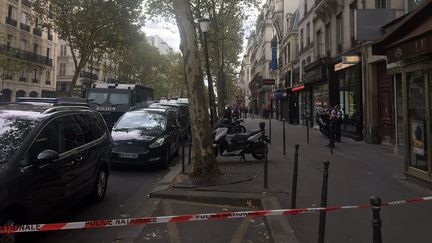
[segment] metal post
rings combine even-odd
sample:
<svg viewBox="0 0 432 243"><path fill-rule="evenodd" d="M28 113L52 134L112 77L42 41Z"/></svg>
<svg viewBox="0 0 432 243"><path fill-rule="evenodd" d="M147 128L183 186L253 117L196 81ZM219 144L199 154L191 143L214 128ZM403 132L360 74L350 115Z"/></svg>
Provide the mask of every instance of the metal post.
<svg viewBox="0 0 432 243"><path fill-rule="evenodd" d="M182 137L182 174L185 174L185 139L186 138Z"/></svg>
<svg viewBox="0 0 432 243"><path fill-rule="evenodd" d="M188 160L188 164L191 164L191 153L192 143L191 139L193 138L190 138L189 145L189 149Z"/></svg>
<svg viewBox="0 0 432 243"><path fill-rule="evenodd" d="M292 189L291 208L296 208L296 197L297 187L298 169L298 158L299 144L296 144L295 147L295 154L293 172L293 176Z"/></svg>
<svg viewBox="0 0 432 243"><path fill-rule="evenodd" d="M325 161L324 164L323 180L321 196L321 207L324 208L327 206L328 178L329 161ZM325 233L326 216L326 212L321 210L319 220L319 234L318 243L324 243Z"/></svg>
<svg viewBox="0 0 432 243"><path fill-rule="evenodd" d="M306 120L306 127L307 139L307 143L308 145L310 140L309 131L309 118L307 115Z"/></svg>
<svg viewBox="0 0 432 243"><path fill-rule="evenodd" d="M285 157L286 153L286 136L285 132L286 134L285 125L285 120L286 119L282 118L283 128L283 154Z"/></svg>
<svg viewBox="0 0 432 243"><path fill-rule="evenodd" d="M272 112L273 106L273 102L272 98L270 102L270 106L269 121L269 136L270 142L272 137L271 128Z"/></svg>
<svg viewBox="0 0 432 243"><path fill-rule="evenodd" d="M381 230L382 222L380 217L380 213L382 202L380 198L379 197L371 196L370 198L370 202L373 215L372 221L373 231L373 243L382 243L382 237Z"/></svg>
<svg viewBox="0 0 432 243"><path fill-rule="evenodd" d="M268 148L266 143L265 148L265 155L264 172L264 188L267 189L268 187Z"/></svg>

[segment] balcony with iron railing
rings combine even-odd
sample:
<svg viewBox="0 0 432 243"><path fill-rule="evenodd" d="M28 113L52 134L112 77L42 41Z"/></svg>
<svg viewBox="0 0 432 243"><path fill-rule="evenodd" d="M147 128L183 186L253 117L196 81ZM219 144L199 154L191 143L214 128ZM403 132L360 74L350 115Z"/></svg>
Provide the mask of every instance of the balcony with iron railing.
<svg viewBox="0 0 432 243"><path fill-rule="evenodd" d="M30 26L26 24L22 23L20 23L20 29L24 30L25 31L30 32Z"/></svg>
<svg viewBox="0 0 432 243"><path fill-rule="evenodd" d="M33 78L32 81L32 83L39 83L39 80L37 78Z"/></svg>
<svg viewBox="0 0 432 243"><path fill-rule="evenodd" d="M80 73L80 77L85 78L92 80L98 80L98 75L90 72L85 71L81 71Z"/></svg>
<svg viewBox="0 0 432 243"><path fill-rule="evenodd" d="M20 76L19 81L24 82L26 82L27 78L25 77L21 77Z"/></svg>
<svg viewBox="0 0 432 243"><path fill-rule="evenodd" d="M22 5L26 6L31 8L32 4L31 1L27 0L22 0Z"/></svg>
<svg viewBox="0 0 432 243"><path fill-rule="evenodd" d="M17 20L12 19L12 18L7 16L6 19L6 23L12 26L17 27Z"/></svg>
<svg viewBox="0 0 432 243"><path fill-rule="evenodd" d="M42 30L39 28L34 28L33 30L33 34L38 36L42 36Z"/></svg>
<svg viewBox="0 0 432 243"><path fill-rule="evenodd" d="M42 56L32 52L22 50L18 48L11 47L7 45L0 45L0 53L3 53L15 58L21 59L22 60L36 63L44 65L51 66L53 65L53 61L52 59L45 56Z"/></svg>

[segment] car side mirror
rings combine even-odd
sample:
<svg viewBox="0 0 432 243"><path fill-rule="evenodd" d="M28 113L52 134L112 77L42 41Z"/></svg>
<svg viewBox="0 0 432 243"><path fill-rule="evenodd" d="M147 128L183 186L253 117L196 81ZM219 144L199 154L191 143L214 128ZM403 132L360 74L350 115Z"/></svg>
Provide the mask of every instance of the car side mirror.
<svg viewBox="0 0 432 243"><path fill-rule="evenodd" d="M59 159L59 153L53 150L47 149L38 154L37 157L36 163L51 163L55 160Z"/></svg>

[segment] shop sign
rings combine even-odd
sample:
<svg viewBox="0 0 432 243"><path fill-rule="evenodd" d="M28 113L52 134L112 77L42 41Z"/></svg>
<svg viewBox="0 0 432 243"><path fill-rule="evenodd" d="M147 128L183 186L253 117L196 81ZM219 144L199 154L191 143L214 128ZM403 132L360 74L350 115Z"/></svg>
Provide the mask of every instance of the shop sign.
<svg viewBox="0 0 432 243"><path fill-rule="evenodd" d="M275 80L273 79L263 79L262 81L262 85L275 85Z"/></svg>
<svg viewBox="0 0 432 243"><path fill-rule="evenodd" d="M306 87L303 85L299 86L298 86L294 88L292 88L292 91L297 91L302 90Z"/></svg>
<svg viewBox="0 0 432 243"><path fill-rule="evenodd" d="M339 63L335 64L334 69L335 72L338 71L345 69L349 67L354 66L354 64L345 64L341 62L342 63Z"/></svg>
<svg viewBox="0 0 432 243"><path fill-rule="evenodd" d="M420 120L416 120L411 122L411 130L412 152L415 154L423 156L425 155L424 138L425 140L425 130L424 121Z"/></svg>
<svg viewBox="0 0 432 243"><path fill-rule="evenodd" d="M356 64L360 62L360 57L356 55L352 55L348 56L342 56L342 63L345 64Z"/></svg>
<svg viewBox="0 0 432 243"><path fill-rule="evenodd" d="M391 63L421 55L427 54L432 52L432 34L428 34L422 38L417 38L403 43L387 49L386 53L389 63Z"/></svg>
<svg viewBox="0 0 432 243"><path fill-rule="evenodd" d="M323 75L321 66L319 66L317 67L312 69L306 72L305 71L304 78L304 82L308 84L311 83L317 82L322 80L322 77Z"/></svg>

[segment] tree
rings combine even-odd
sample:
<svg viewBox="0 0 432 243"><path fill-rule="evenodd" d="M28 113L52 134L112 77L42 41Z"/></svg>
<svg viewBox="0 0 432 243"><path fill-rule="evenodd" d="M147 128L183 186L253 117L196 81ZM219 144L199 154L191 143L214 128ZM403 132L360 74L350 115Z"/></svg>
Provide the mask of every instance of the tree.
<svg viewBox="0 0 432 243"><path fill-rule="evenodd" d="M59 38L67 41L72 54L75 70L72 80L69 95L71 95L74 87L79 77L80 72L90 59L100 60L103 55L113 50L120 49L131 44L142 24L141 6L142 0L70 0L66 1L62 0L51 0L47 1L39 1L35 2L35 19L43 23L43 27L48 28L58 34Z"/></svg>
<svg viewBox="0 0 432 243"><path fill-rule="evenodd" d="M174 0L173 6L177 24L180 34L181 39L180 48L183 55L184 70L187 82L187 87L189 96L189 109L191 114L192 126L193 155L192 160L192 171L191 176L207 177L218 176L221 174L215 159L211 137L211 130L205 97L201 90L204 90L203 76L195 26L189 2L188 0Z"/></svg>

